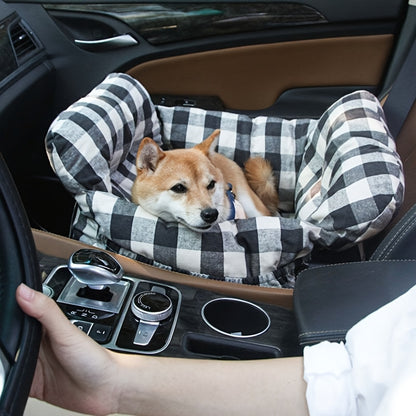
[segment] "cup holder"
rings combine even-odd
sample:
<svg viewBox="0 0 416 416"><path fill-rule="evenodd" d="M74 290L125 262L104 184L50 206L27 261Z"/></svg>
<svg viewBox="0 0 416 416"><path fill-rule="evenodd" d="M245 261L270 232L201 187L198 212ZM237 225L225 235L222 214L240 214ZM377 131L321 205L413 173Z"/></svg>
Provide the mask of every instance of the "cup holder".
<svg viewBox="0 0 416 416"><path fill-rule="evenodd" d="M267 331L270 326L270 319L267 313L260 307L248 301L232 298L217 298L206 303L203 307L201 313L203 319L208 326L217 332L225 335L237 338L245 338L254 337L262 334Z"/></svg>

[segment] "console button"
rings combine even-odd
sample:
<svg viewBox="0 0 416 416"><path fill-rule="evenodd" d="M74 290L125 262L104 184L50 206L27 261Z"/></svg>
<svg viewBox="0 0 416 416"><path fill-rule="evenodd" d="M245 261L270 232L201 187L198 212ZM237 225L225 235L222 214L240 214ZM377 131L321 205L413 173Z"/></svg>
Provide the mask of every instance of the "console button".
<svg viewBox="0 0 416 416"><path fill-rule="evenodd" d="M96 342L101 343L107 343L109 340L111 333L111 326L107 325L98 324L94 324L89 334Z"/></svg>
<svg viewBox="0 0 416 416"><path fill-rule="evenodd" d="M152 322L140 321L135 337L133 343L136 345L143 346L147 346L150 342L159 325L159 322Z"/></svg>
<svg viewBox="0 0 416 416"><path fill-rule="evenodd" d="M90 331L93 324L89 322L81 321L75 320L77 321L72 321L72 323L85 333L88 335Z"/></svg>

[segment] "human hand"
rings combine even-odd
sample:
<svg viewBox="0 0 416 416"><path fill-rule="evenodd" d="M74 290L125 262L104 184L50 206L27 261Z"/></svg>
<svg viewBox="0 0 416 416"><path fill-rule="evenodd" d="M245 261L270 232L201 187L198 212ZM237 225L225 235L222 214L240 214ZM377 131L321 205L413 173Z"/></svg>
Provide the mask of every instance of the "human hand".
<svg viewBox="0 0 416 416"><path fill-rule="evenodd" d="M97 415L116 413L157 416L197 414L201 416L223 414L240 416L258 414L307 415L305 384L303 380L303 357L250 361L194 360L166 357L152 357L135 354L119 354L106 350L69 322L52 299L21 284L17 290L17 300L24 312L40 321L44 329L40 353L31 392L32 396L70 410ZM285 394L285 401L277 399L283 390Z"/></svg>
<svg viewBox="0 0 416 416"><path fill-rule="evenodd" d="M41 293L33 290L24 285L20 285L17 290L16 295L18 303L24 312L40 321L43 326L43 334L40 352L30 395L55 405L79 412L97 415L102 415L117 412L119 392L115 380L117 372L117 363L116 354L107 350L99 345L71 323L64 315L54 301Z"/></svg>

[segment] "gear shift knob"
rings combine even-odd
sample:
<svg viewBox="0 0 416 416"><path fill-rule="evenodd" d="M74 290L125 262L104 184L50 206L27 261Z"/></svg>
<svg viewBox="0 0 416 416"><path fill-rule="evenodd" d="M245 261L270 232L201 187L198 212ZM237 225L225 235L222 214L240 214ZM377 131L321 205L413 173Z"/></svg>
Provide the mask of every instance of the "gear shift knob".
<svg viewBox="0 0 416 416"><path fill-rule="evenodd" d="M103 251L95 249L81 249L72 254L68 263L68 268L74 277L80 282L96 290L102 290L106 285L110 285L120 281L123 275L123 271L122 267L114 257Z"/></svg>

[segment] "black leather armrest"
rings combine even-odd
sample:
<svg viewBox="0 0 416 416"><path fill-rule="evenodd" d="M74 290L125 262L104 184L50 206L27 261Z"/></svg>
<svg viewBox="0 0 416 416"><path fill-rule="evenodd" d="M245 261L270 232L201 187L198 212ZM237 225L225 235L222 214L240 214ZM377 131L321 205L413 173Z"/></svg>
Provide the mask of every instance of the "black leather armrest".
<svg viewBox="0 0 416 416"><path fill-rule="evenodd" d="M376 249L369 260L381 260L416 259L416 205L413 205L389 232L378 245L377 249Z"/></svg>
<svg viewBox="0 0 416 416"><path fill-rule="evenodd" d="M326 340L331 341L343 341L348 330L360 320L377 309L403 294L416 284L416 260L392 260L390 261L374 261L340 264L314 268L309 269L299 274L294 291L294 310L297 322L299 334L299 341L301 345L309 345Z"/></svg>

